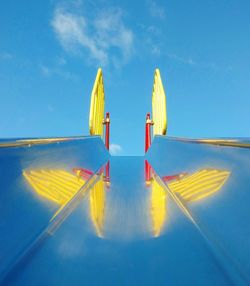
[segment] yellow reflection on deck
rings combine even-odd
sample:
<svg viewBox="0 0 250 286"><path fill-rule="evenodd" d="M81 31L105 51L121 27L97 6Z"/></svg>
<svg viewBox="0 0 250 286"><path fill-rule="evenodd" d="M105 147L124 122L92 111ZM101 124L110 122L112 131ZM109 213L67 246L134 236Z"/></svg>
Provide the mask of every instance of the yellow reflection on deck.
<svg viewBox="0 0 250 286"><path fill-rule="evenodd" d="M92 222L95 228L96 232L99 237L103 237L103 230L105 214L105 196L106 196L104 188L104 184L103 180L99 180L94 186L91 190L89 199L90 201L90 214Z"/></svg>
<svg viewBox="0 0 250 286"><path fill-rule="evenodd" d="M166 218L166 201L167 203L166 197L167 195L164 189L159 184L155 179L152 179L152 183L151 202L151 213L153 228L153 233L155 237L159 236L164 225Z"/></svg>
<svg viewBox="0 0 250 286"><path fill-rule="evenodd" d="M230 175L230 172L226 170L208 169L203 169L196 172L191 175L187 175L176 181L168 183L168 185L171 191L178 194L181 198L187 202L192 202L200 200L205 198L211 195L220 190L227 180Z"/></svg>
<svg viewBox="0 0 250 286"><path fill-rule="evenodd" d="M72 174L63 170L57 170L46 169L42 170L36 170L24 171L23 174L25 178L29 183L32 187L35 192L41 196L47 199L60 205L60 208L53 217L67 204L80 188L84 185L86 181L82 179L82 177ZM93 187L90 191L89 203L90 205L90 217L93 224L95 228L96 232L99 237L103 237L103 231L105 208L105 198L104 181L100 179Z"/></svg>
<svg viewBox="0 0 250 286"><path fill-rule="evenodd" d="M43 197L49 200L64 206L84 184L85 182L84 180L70 173L63 170L49 170L43 169L45 170L36 170L24 171L23 174L26 179L36 192Z"/></svg>

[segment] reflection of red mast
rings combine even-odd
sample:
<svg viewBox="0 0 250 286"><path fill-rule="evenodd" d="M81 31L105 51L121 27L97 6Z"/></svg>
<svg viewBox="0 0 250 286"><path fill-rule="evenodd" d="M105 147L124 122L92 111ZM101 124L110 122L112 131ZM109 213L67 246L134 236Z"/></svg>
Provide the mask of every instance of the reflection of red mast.
<svg viewBox="0 0 250 286"><path fill-rule="evenodd" d="M103 121L103 125L104 124L106 128L105 129L105 145L107 149L108 150L109 150L109 146L110 130L110 117L109 112L106 113L106 117Z"/></svg>
<svg viewBox="0 0 250 286"><path fill-rule="evenodd" d="M169 182L173 180L178 180L182 178L184 176L189 174L187 173L179 173L181 174L177 174L168 176L163 176L162 179L164 182Z"/></svg>
<svg viewBox="0 0 250 286"><path fill-rule="evenodd" d="M146 153L151 145L151 126L153 125L153 121L150 118L150 113L147 113L146 117L145 132L145 153ZM145 174L146 184L150 184L151 176L151 167L147 160L145 160Z"/></svg>
<svg viewBox="0 0 250 286"><path fill-rule="evenodd" d="M108 151L109 149L110 133L110 115L108 111L106 114L106 118L104 119L103 124L104 124L106 128L105 129L105 145ZM110 163L109 160L105 167L105 181L109 183L110 181Z"/></svg>
<svg viewBox="0 0 250 286"><path fill-rule="evenodd" d="M149 185L151 183L153 170L151 166L147 160L145 160L145 180L147 185ZM182 173L172 175L164 176L163 175L162 180L166 183L168 183L175 180L179 180L183 178L185 176L189 174L186 172L184 172Z"/></svg>
<svg viewBox="0 0 250 286"><path fill-rule="evenodd" d="M151 171L151 167L147 160L145 160L145 176L146 184L150 184L151 180L151 175L152 177Z"/></svg>
<svg viewBox="0 0 250 286"><path fill-rule="evenodd" d="M90 176L93 175L93 172L87 169L81 168L73 168L72 171L79 177L81 177L86 180L89 179Z"/></svg>
<svg viewBox="0 0 250 286"><path fill-rule="evenodd" d="M151 126L153 125L153 121L150 118L150 113L147 113L146 118L145 133L145 153L146 153L151 145Z"/></svg>

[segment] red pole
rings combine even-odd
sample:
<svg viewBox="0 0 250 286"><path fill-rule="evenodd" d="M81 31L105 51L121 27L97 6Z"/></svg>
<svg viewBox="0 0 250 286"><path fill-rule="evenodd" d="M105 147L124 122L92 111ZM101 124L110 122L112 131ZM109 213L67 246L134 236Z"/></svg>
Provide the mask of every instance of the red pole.
<svg viewBox="0 0 250 286"><path fill-rule="evenodd" d="M110 133L110 115L108 111L106 114L105 120L104 118L103 124L105 125L105 145L108 151L109 149ZM109 160L105 167L105 179L108 184L109 184L110 176L110 165Z"/></svg>
<svg viewBox="0 0 250 286"><path fill-rule="evenodd" d="M150 118L150 113L147 113L146 118L145 133L145 153L146 153L151 145L151 128L150 128L153 123L151 119Z"/></svg>
<svg viewBox="0 0 250 286"><path fill-rule="evenodd" d="M150 113L147 113L146 117L145 132L145 153L146 153L151 145L151 125L153 125L153 121L150 118ZM147 160L145 160L145 174L146 184L150 184L151 180L151 167Z"/></svg>

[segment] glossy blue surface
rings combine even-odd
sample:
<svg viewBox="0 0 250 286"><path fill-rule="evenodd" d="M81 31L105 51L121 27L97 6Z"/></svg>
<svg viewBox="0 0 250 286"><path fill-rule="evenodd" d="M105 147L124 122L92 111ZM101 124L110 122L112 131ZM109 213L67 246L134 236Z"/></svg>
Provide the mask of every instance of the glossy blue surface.
<svg viewBox="0 0 250 286"><path fill-rule="evenodd" d="M95 172L105 163L109 156L104 147L102 141L98 138L88 138L80 140L70 140L66 142L53 143L45 145L32 145L29 147L4 147L0 146L0 179L1 183L0 200L0 262L0 277L4 277L12 268L30 246L44 230L52 217L59 208L57 204L53 203L38 195L32 190L25 180L23 175L23 171L33 169L60 169L68 171L75 167L84 167Z"/></svg>
<svg viewBox="0 0 250 286"><path fill-rule="evenodd" d="M44 277L46 277L46 285L78 285L82 284L91 285L164 285L169 284L178 285L186 284L191 285L229 285L231 282L199 231L182 212L170 197L166 196L166 218L161 232L158 237L154 237L152 222L152 207L150 202L152 189L145 184L144 163L144 157L111 157L110 162L110 186L105 188L105 198L103 237L97 235L90 213L90 202L91 188L85 197L81 200L68 218L63 222L59 228L44 240L40 241L6 278L4 283L14 285L44 285Z"/></svg>
<svg viewBox="0 0 250 286"><path fill-rule="evenodd" d="M1 234L0 243L1 267L1 285L174 285L248 285L250 261L249 257L250 243L249 219L250 215L248 186L250 175L249 161L250 149L245 148L218 146L206 144L195 144L167 138L156 137L146 157L109 157L100 138L88 138L44 145L0 148L2 189L0 193ZM54 170L62 169L70 173L75 168L85 168L93 173L72 199L64 206L62 211L54 217L60 206L35 192L34 186L27 183L21 173L25 170L45 169ZM170 189L170 183L174 181L171 176L183 173L192 175L204 169L211 170L223 170L227 172L227 178L217 191L196 201L186 201ZM149 161L153 170L150 180L146 180L145 159ZM110 177L107 176L106 165L109 158ZM168 180L163 179L168 175Z"/></svg>
<svg viewBox="0 0 250 286"><path fill-rule="evenodd" d="M195 144L191 142L185 142L165 137L156 137L147 155L147 158L154 168L158 176L162 178L167 175L176 174L185 172L191 174L205 168L210 169L214 169L227 170L230 174L229 178L219 191L205 198L195 202L187 202L177 195L176 198L180 200L184 208L186 209L205 237L213 247L215 252L221 259L223 264L230 268L230 272L240 276L246 285L250 284L250 184L250 149L246 148L225 146L218 146L210 144ZM249 141L244 138L243 142Z"/></svg>

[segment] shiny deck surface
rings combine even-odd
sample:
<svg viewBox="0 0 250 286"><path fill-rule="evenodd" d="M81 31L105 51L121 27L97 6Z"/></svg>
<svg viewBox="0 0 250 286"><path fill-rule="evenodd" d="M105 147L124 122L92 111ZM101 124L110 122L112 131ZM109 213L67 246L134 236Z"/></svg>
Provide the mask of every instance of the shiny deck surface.
<svg viewBox="0 0 250 286"><path fill-rule="evenodd" d="M2 188L0 194L0 232L0 280L3 285L139 285L248 285L250 280L250 197L249 193L250 169L250 149L246 148L201 144L156 137L146 157L109 157L100 139L96 138L87 138L43 144L0 148ZM145 171L145 158L150 164L152 170L149 181ZM108 160L110 168L108 177L106 169Z"/></svg>
<svg viewBox="0 0 250 286"><path fill-rule="evenodd" d="M4 277L26 253L30 248L33 243L37 240L46 229L55 213L59 210L61 206L37 194L28 184L23 173L27 170L62 170L69 173L74 167L84 166L95 173L109 157L103 145L102 141L98 138L85 138L87 139L76 140L72 139L65 142L60 141L49 144L31 144L28 146L7 147L2 145L0 149L0 177L1 181L0 202L0 212L1 216L0 223L0 269L1 277ZM97 155L92 157L93 152ZM44 184L48 183L45 180Z"/></svg>
<svg viewBox="0 0 250 286"><path fill-rule="evenodd" d="M245 285L250 285L250 177L250 148L231 146L222 146L211 144L200 144L197 142L188 142L160 137L156 137L151 150L147 153L147 158L154 168L155 172L162 179L166 176L183 173L193 175L202 170L226 171L228 174L227 178L223 185L214 192L204 192L202 198L195 201L189 200L179 193L171 189L171 182L164 182L169 191L190 216L192 220L196 223L202 233L212 246L215 252L220 257L222 265L228 265L230 273L234 273L244 281ZM193 182L193 185L186 185L185 188L197 193L200 189ZM207 182L202 179L202 184L211 184L211 178L207 178ZM158 160L159 157L164 158L164 160ZM244 143L250 140L244 139Z"/></svg>

